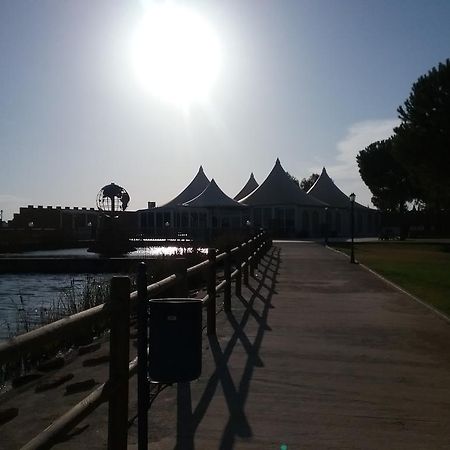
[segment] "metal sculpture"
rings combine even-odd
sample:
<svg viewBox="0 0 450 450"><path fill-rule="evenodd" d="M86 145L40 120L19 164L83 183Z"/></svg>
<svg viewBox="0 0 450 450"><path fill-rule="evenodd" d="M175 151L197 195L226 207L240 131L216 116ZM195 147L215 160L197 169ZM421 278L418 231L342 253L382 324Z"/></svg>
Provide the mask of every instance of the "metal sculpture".
<svg viewBox="0 0 450 450"><path fill-rule="evenodd" d="M103 187L98 193L96 202L98 209L102 214L97 232L95 241L88 251L98 253L104 256L118 256L123 255L135 249L132 245L129 239L128 233L120 216L120 213L125 211L130 201L130 197L127 191L121 186L112 183Z"/></svg>
<svg viewBox="0 0 450 450"><path fill-rule="evenodd" d="M109 217L114 217L117 211L125 211L127 207L130 200L130 197L127 191L122 187L113 183L105 186L98 192L97 198L97 206L100 211L105 215Z"/></svg>

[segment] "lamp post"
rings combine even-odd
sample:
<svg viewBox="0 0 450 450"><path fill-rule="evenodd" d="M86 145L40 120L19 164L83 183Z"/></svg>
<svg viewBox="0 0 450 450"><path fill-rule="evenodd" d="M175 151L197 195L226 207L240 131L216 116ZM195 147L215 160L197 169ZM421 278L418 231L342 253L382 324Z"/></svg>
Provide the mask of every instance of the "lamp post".
<svg viewBox="0 0 450 450"><path fill-rule="evenodd" d="M32 231L34 226L34 222L32 221L31 220L28 224L29 234L30 245L32 245L33 241L33 231Z"/></svg>
<svg viewBox="0 0 450 450"><path fill-rule="evenodd" d="M328 207L326 207L324 208L325 212L325 217L324 234L324 241L326 247L328 244Z"/></svg>
<svg viewBox="0 0 450 450"><path fill-rule="evenodd" d="M247 236L247 240L250 239L251 233L251 221L249 220L247 220L245 224L246 224Z"/></svg>
<svg viewBox="0 0 450 450"><path fill-rule="evenodd" d="M354 250L354 206L356 195L352 192L349 197L351 205L351 252L350 263L355 263Z"/></svg>
<svg viewBox="0 0 450 450"><path fill-rule="evenodd" d="M166 221L164 225L165 225L166 243L167 243L169 239L169 232L170 222Z"/></svg>
<svg viewBox="0 0 450 450"><path fill-rule="evenodd" d="M94 235L93 237L93 225L91 221L90 220L87 224L88 229L89 239L93 239Z"/></svg>

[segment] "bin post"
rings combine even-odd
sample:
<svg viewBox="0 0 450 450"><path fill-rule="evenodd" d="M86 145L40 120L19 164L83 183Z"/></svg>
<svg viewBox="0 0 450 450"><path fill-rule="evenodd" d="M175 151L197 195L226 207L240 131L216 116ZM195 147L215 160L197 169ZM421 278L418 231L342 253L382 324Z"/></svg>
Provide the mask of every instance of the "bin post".
<svg viewBox="0 0 450 450"><path fill-rule="evenodd" d="M227 248L226 253L224 264L224 275L226 283L224 289L224 311L228 313L231 309L231 287L232 289L231 282L231 252L229 248Z"/></svg>
<svg viewBox="0 0 450 450"><path fill-rule="evenodd" d="M110 299L111 311L109 380L110 390L110 395L108 417L108 450L127 450L128 414L128 379L129 357L129 327L130 305L130 279L127 277L113 277L111 281Z"/></svg>
<svg viewBox="0 0 450 450"><path fill-rule="evenodd" d="M207 335L216 335L216 250L213 248L208 248L208 258L210 263L208 272L207 291L208 295L207 314Z"/></svg>
<svg viewBox="0 0 450 450"><path fill-rule="evenodd" d="M137 307L138 321L138 374L137 378L138 406L138 450L146 450L148 446L148 412L149 392L148 369L148 320L147 297L147 281L146 266L144 262L141 262L138 267L137 281L138 295L138 303Z"/></svg>
<svg viewBox="0 0 450 450"><path fill-rule="evenodd" d="M241 295L242 283L242 266L241 268L242 260L242 244L239 244L238 249L237 253L236 251L235 263L237 271L235 286L235 290L236 296L240 296Z"/></svg>

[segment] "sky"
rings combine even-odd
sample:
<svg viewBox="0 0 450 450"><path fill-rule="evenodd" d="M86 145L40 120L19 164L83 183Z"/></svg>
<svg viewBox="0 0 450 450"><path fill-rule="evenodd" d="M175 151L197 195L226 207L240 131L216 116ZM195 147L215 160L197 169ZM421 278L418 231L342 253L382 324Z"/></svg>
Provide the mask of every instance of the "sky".
<svg viewBox="0 0 450 450"><path fill-rule="evenodd" d="M446 0L188 0L171 1L190 9L207 21L220 44L221 66L207 98L183 108L151 93L140 84L131 58L132 36L152 2L117 0L64 0L2 0L0 6L0 206L7 221L21 207L29 204L94 207L97 193L102 186L114 181L130 193L130 210L145 208L149 200L162 204L174 197L190 182L202 164L207 176L215 179L224 192L233 197L243 186L252 171L259 184L265 179L278 157L286 171L301 179L326 167L328 174L345 193L355 192L359 203L369 205L371 196L359 175L355 157L358 152L373 141L389 137L398 122L396 109L404 102L417 78L450 56L450 2Z"/></svg>

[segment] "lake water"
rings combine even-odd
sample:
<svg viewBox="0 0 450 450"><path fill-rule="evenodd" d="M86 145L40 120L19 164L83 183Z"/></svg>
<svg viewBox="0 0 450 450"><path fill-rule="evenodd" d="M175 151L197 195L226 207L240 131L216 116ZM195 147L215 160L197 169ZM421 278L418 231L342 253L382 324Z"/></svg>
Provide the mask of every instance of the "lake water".
<svg viewBox="0 0 450 450"><path fill-rule="evenodd" d="M47 309L61 301L66 301L68 296L80 295L88 282L98 281L99 283L108 281L114 274L97 274L93 275L87 274L0 274L0 341L24 331L22 326L25 317L32 323L40 323L40 315L43 308ZM46 251L37 251L12 254L2 254L3 257L65 257L98 258L97 254L87 252L86 247L76 249L65 249ZM127 257L141 259L168 256L180 255L191 250L174 246L144 247L128 254ZM207 249L200 249L203 253Z"/></svg>
<svg viewBox="0 0 450 450"><path fill-rule="evenodd" d="M56 257L54 258L63 257L76 257L93 259L102 257L95 253L88 252L86 248L71 248L69 249L47 250L34 251L17 253L4 253L0 255L2 257ZM183 253L192 251L192 248L183 248L175 246L155 246L153 247L141 247L134 251L127 254L126 258L149 258L167 256L183 255ZM198 251L206 253L207 249L199 248Z"/></svg>
<svg viewBox="0 0 450 450"><path fill-rule="evenodd" d="M22 325L27 321L32 325L40 322L40 315L43 309L48 309L59 302L67 302L68 297L80 296L87 283L103 282L111 278L112 274L96 274L94 279L90 274L1 274L0 279L0 341L11 336L25 331Z"/></svg>

